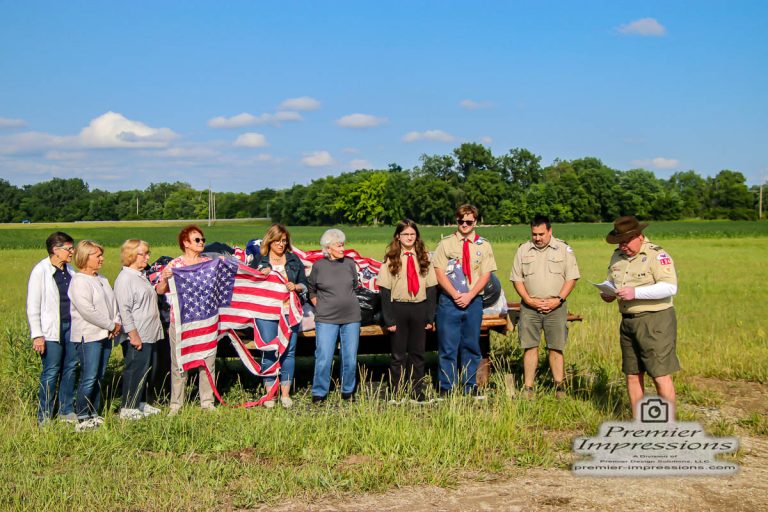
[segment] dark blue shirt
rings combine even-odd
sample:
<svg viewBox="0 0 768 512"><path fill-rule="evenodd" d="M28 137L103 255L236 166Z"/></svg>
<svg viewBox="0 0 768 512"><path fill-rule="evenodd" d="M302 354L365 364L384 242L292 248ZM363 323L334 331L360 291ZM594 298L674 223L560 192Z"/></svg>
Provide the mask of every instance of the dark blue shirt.
<svg viewBox="0 0 768 512"><path fill-rule="evenodd" d="M71 280L71 276L65 266L61 269L54 266L55 270L54 275L54 279L57 285L59 291L60 311L60 324L71 323L70 308L70 300L68 294L68 290Z"/></svg>

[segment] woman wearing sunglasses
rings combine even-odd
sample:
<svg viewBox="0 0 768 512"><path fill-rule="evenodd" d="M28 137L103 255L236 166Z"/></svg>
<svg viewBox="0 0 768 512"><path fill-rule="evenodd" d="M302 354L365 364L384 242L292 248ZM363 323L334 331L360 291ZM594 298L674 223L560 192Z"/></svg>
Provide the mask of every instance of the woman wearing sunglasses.
<svg viewBox="0 0 768 512"><path fill-rule="evenodd" d="M273 224L266 233L260 245L260 251L248 265L267 274L278 271L287 281L287 287L290 292L301 294L306 292L308 284L304 266L300 259L292 252L290 235L286 227L281 224ZM298 332L300 324L293 326L289 343L280 359L280 369L281 405L286 408L290 408L293 404L290 394L295 365L295 354ZM278 333L278 320L266 320L256 318L256 326L262 339L266 342L274 340ZM264 351L262 362L262 369L267 369L277 362L277 351ZM265 385L268 391L274 383L275 378L264 378ZM276 400L269 400L263 404L268 408L274 407Z"/></svg>
<svg viewBox="0 0 768 512"><path fill-rule="evenodd" d="M393 238L388 247L377 280L380 291L384 324L390 333L392 359L390 366L390 384L394 397L403 389L409 390L412 398L417 402L425 402L425 395L423 389L426 331L432 329L434 322L437 288L435 273L415 222L407 219L399 222L396 227Z"/></svg>
<svg viewBox="0 0 768 512"><path fill-rule="evenodd" d="M206 240L201 229L195 225L188 225L181 230L178 236L178 244L183 254L168 263L161 273L161 278L156 288L158 294L168 293L170 289L168 281L173 277L172 269L188 266L211 260L203 255ZM174 318L174 310L172 305L169 333L171 360L171 385L170 416L178 413L182 406L185 398L186 373L181 372L176 353L176 347L180 340L176 332ZM201 408L207 410L214 410L214 392L202 367L199 371L199 385ZM215 352L204 360L212 376L215 375L215 357Z"/></svg>

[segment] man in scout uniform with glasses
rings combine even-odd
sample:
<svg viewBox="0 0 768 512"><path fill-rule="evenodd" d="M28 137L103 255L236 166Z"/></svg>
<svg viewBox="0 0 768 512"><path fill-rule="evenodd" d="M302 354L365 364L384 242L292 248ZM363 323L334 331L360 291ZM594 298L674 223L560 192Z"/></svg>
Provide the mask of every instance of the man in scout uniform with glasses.
<svg viewBox="0 0 768 512"><path fill-rule="evenodd" d="M681 369L676 353L676 319L672 297L677 293L677 279L673 261L669 254L641 233L649 224L639 222L634 216L624 216L614 220L614 228L606 237L606 242L619 245L612 256L608 270L608 280L603 284L612 284L616 291L614 295L601 293L602 300L610 303L617 298L622 318L620 329L620 341L622 353L622 369L626 376L628 392L634 417L639 417L638 405L644 395L644 376L647 372L653 379L658 395L667 400L670 405L669 418L674 419L675 390L671 374Z"/></svg>
<svg viewBox="0 0 768 512"><path fill-rule="evenodd" d="M439 368L439 392L444 395L451 392L461 373L463 392L482 398L477 390L476 375L482 357L479 343L483 313L482 292L490 277L491 273L497 269L492 249L489 242L475 233L478 211L476 207L466 204L459 207L456 212L458 227L456 232L441 240L432 259L438 283L441 288L436 315L438 342Z"/></svg>
<svg viewBox="0 0 768 512"><path fill-rule="evenodd" d="M520 245L516 253L510 278L522 300L518 330L521 346L524 350L524 396L531 399L534 395L534 379L538 362L541 331L545 334L549 363L555 385L556 398L565 398L563 353L568 336L566 299L574 287L580 275L573 249L562 240L553 237L551 223L548 217L537 214L531 222L531 239Z"/></svg>

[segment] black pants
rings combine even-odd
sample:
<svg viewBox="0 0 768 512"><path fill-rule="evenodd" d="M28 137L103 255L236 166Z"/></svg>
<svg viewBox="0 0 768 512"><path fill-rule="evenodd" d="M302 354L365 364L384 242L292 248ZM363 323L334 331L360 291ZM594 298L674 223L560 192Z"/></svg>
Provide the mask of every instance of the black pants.
<svg viewBox="0 0 768 512"><path fill-rule="evenodd" d="M425 364L424 360L426 337L425 327L427 322L428 302L424 301L419 303L393 302L392 307L392 317L397 328L395 332L390 334L392 359L390 367L390 376L393 389L396 391L410 382L412 395L418 399L423 399L423 385Z"/></svg>
<svg viewBox="0 0 768 512"><path fill-rule="evenodd" d="M124 356L125 368L122 375L122 407L128 409L137 409L140 403L145 401L145 395L150 369L150 365L155 347L155 343L143 343L140 351L134 347L126 340L121 343Z"/></svg>

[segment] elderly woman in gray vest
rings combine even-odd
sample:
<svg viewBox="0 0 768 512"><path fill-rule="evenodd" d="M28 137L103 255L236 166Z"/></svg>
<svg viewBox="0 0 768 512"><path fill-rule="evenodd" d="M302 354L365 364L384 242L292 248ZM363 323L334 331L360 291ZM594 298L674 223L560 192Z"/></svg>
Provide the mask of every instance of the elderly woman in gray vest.
<svg viewBox="0 0 768 512"><path fill-rule="evenodd" d="M316 333L315 364L312 391L313 404L326 400L329 390L332 364L337 338L341 338L341 397L345 400L352 400L356 383L357 357L361 320L360 306L355 291L358 286L359 280L356 265L353 260L344 256L345 234L337 229L329 229L322 236L320 242L325 258L314 263L308 281L308 290L311 301L315 307Z"/></svg>
<svg viewBox="0 0 768 512"><path fill-rule="evenodd" d="M150 367L156 342L164 337L157 302L157 294L144 272L149 260L150 252L148 242L136 239L129 239L124 242L121 248L122 269L115 281L114 290L124 329L121 344L124 356L125 367L122 377L122 404L120 418L132 420L159 413L160 410L146 403L145 396Z"/></svg>

